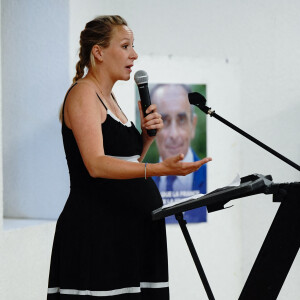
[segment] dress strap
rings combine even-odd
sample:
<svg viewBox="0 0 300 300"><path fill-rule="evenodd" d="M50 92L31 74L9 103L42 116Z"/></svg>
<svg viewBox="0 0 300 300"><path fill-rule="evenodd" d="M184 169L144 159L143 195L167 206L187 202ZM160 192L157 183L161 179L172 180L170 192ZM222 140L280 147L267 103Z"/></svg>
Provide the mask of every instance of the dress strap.
<svg viewBox="0 0 300 300"><path fill-rule="evenodd" d="M102 100L99 96L97 92L96 94L98 98L101 102L107 111L107 108L103 101Z"/></svg>
<svg viewBox="0 0 300 300"><path fill-rule="evenodd" d="M65 96L62 108L62 120L64 123L64 109L66 100L69 93L72 89L77 83L76 81L69 89L67 92L66 96Z"/></svg>

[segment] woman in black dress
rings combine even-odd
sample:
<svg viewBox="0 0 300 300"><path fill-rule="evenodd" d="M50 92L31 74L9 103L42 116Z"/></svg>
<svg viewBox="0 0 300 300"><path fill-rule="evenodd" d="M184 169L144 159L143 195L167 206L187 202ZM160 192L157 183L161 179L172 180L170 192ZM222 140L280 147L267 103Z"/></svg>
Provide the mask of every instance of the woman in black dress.
<svg viewBox="0 0 300 300"><path fill-rule="evenodd" d="M161 129L164 124L154 104L148 108L149 115L144 118L141 112L142 135L138 132L133 123L127 120L112 93L113 84L118 80L128 80L134 63L138 56L133 47L133 34L124 19L119 16L101 16L87 23L80 37L80 59L76 66L76 74L74 81L65 98L61 113L63 141L69 170L71 187L69 197L57 223L52 252L47 300L62 299L101 299L118 300L152 299L161 300L169 299L167 252L164 220L152 222L151 211L163 205L160 195L150 176L173 175L185 175L194 171L210 160L209 158L193 163L182 163L182 153L157 164L147 164L141 163L154 138L147 135L146 129ZM84 77L84 68L88 70Z"/></svg>

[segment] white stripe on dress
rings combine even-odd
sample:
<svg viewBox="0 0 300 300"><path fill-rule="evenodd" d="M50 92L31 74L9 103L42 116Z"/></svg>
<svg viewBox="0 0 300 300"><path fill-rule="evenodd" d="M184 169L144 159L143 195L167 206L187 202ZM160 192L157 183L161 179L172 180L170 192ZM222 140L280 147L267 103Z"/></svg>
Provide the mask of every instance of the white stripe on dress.
<svg viewBox="0 0 300 300"><path fill-rule="evenodd" d="M48 288L48 294L52 294L57 293L69 295L77 295L98 296L112 296L124 294L135 293L139 293L141 292L141 288L165 288L169 287L169 283L167 282L141 282L139 287L130 287L112 290L106 291L95 291L87 290L65 289L61 289L58 287Z"/></svg>
<svg viewBox="0 0 300 300"><path fill-rule="evenodd" d="M113 112L108 109L107 110L107 114L108 114L114 119L119 122L123 125L129 127L133 126L132 125L130 121L128 120L126 124L125 122L125 124L121 122L121 120L114 115Z"/></svg>
<svg viewBox="0 0 300 300"><path fill-rule="evenodd" d="M169 287L169 283L167 282L141 282L140 284L141 288L165 288Z"/></svg>
<svg viewBox="0 0 300 300"><path fill-rule="evenodd" d="M113 156L107 155L107 156L116 158L122 160L133 162L139 162L138 160L140 157L140 155L128 156Z"/></svg>

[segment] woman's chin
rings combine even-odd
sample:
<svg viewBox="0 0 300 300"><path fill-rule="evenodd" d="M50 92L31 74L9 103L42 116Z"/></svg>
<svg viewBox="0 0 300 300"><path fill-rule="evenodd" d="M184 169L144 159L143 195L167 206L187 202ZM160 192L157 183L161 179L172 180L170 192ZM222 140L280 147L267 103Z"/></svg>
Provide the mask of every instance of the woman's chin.
<svg viewBox="0 0 300 300"><path fill-rule="evenodd" d="M126 81L128 81L130 78L130 74L123 76L119 78L119 80Z"/></svg>

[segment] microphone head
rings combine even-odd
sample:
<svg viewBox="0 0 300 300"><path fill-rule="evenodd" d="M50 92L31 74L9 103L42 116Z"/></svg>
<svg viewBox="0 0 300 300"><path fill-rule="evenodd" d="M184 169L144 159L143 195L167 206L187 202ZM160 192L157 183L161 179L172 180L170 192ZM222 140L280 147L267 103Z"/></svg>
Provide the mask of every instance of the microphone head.
<svg viewBox="0 0 300 300"><path fill-rule="evenodd" d="M206 105L206 100L204 96L199 93L195 92L191 93L189 93L188 96L190 104L196 105L197 106L202 107Z"/></svg>
<svg viewBox="0 0 300 300"><path fill-rule="evenodd" d="M147 72L143 70L140 70L136 72L134 76L134 79L137 85L143 84L147 84L148 82L148 76Z"/></svg>

